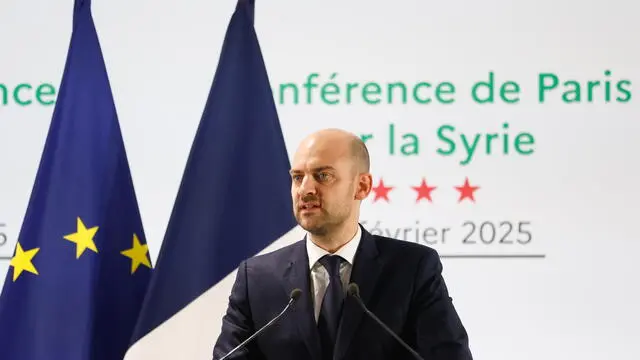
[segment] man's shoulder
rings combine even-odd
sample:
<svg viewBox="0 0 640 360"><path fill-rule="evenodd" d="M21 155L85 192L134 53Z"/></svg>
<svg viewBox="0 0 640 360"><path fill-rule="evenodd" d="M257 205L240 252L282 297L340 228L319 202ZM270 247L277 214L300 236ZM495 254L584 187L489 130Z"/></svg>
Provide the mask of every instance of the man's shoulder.
<svg viewBox="0 0 640 360"><path fill-rule="evenodd" d="M436 252L434 248L418 243L380 235L370 234L371 238L375 241L378 247L394 251L407 252L417 252L423 254L432 254Z"/></svg>
<svg viewBox="0 0 640 360"><path fill-rule="evenodd" d="M301 250L304 250L304 239L282 247L270 252L262 254L256 255L245 260L247 265L256 266L270 264L274 264L281 263L286 260L290 261L294 259L298 254L299 256Z"/></svg>
<svg viewBox="0 0 640 360"><path fill-rule="evenodd" d="M375 234L370 234L370 239L375 242L379 252L382 254L392 255L396 257L416 258L423 259L439 258L438 252L433 248L426 245L408 241Z"/></svg>

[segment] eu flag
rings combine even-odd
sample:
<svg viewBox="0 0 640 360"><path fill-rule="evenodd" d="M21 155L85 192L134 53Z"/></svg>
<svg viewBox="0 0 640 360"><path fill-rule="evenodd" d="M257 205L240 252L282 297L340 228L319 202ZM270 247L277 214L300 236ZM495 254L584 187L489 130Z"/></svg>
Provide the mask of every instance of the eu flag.
<svg viewBox="0 0 640 360"><path fill-rule="evenodd" d="M89 0L75 0L72 35L58 97L30 199L0 299L0 359L7 360L110 360L122 359L129 343L150 275L151 265L130 172L106 69L92 17Z"/></svg>
<svg viewBox="0 0 640 360"><path fill-rule="evenodd" d="M254 4L252 0L239 0L229 24L211 89L198 127L159 256L131 349L127 354L127 359L138 360L210 359L227 303L234 275L240 262L277 245L300 240L302 235L294 218L290 192L289 159L266 69L253 24Z"/></svg>

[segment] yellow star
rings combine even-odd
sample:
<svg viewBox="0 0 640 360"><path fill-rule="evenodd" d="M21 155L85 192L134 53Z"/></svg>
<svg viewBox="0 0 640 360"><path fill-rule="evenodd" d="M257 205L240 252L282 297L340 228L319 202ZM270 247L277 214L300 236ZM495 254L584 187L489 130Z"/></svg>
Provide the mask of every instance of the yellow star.
<svg viewBox="0 0 640 360"><path fill-rule="evenodd" d="M133 247L129 249L122 251L121 254L131 259L132 260L131 269L131 274L135 273L140 264L142 264L150 268L151 268L150 260L147 256L148 250L148 245L146 244L142 245L139 240L136 234L133 234Z"/></svg>
<svg viewBox="0 0 640 360"><path fill-rule="evenodd" d="M77 245L76 250L76 258L79 258L82 254L87 248L97 253L98 251L94 242L93 238L98 230L98 226L92 227L87 229L85 225L79 217L77 219L77 232L70 234L64 236L64 239L68 240L75 243Z"/></svg>
<svg viewBox="0 0 640 360"><path fill-rule="evenodd" d="M27 271L32 273L38 276L38 272L32 262L33 257L37 254L40 248L35 248L27 251L23 251L20 243L17 243L16 252L14 256L11 260L9 265L14 267L13 276L14 283L23 271Z"/></svg>

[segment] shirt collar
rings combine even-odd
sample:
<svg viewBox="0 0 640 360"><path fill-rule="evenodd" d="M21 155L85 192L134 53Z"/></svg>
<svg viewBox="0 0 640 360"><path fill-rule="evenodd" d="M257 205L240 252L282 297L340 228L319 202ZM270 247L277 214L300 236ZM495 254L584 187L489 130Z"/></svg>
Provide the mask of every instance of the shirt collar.
<svg viewBox="0 0 640 360"><path fill-rule="evenodd" d="M357 231L353 238L338 250L334 255L339 255L350 264L353 265L353 263L358 246L361 239L361 229L359 225L357 227ZM311 241L309 235L306 238L306 248L309 260L309 268L311 269L317 262L321 258L325 255L330 254L329 252L321 248L315 244Z"/></svg>

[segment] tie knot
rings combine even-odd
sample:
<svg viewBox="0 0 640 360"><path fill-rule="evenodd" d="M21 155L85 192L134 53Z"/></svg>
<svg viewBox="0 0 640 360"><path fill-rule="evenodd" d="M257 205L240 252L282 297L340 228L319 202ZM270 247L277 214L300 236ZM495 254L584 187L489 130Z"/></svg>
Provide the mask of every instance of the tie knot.
<svg viewBox="0 0 640 360"><path fill-rule="evenodd" d="M340 265L343 259L337 255L324 255L319 261L325 268L329 272L330 277L339 276Z"/></svg>

